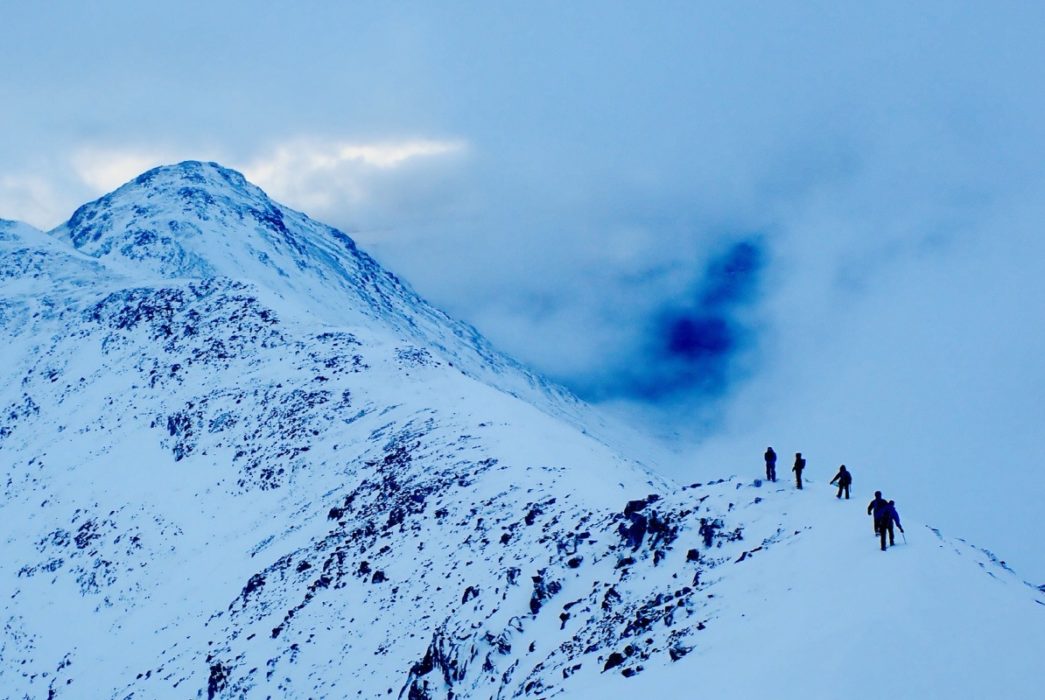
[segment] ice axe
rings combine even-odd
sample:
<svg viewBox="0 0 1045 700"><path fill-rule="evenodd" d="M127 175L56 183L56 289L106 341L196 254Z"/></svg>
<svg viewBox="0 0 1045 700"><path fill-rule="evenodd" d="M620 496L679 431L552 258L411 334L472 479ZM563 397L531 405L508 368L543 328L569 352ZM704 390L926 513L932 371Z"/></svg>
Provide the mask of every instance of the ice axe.
<svg viewBox="0 0 1045 700"><path fill-rule="evenodd" d="M905 536L905 531L901 530L901 534L903 538L905 546L907 544L906 535Z"/></svg>

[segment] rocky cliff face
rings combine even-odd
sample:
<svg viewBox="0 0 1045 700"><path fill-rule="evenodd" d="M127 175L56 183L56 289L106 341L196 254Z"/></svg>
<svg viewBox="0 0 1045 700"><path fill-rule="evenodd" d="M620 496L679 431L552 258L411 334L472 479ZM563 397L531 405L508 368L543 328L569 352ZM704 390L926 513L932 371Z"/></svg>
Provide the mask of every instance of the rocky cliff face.
<svg viewBox="0 0 1045 700"><path fill-rule="evenodd" d="M738 667L758 638L745 633L748 616L791 585L786 560L824 567L827 580L841 575L820 549L846 527L809 504L811 496L734 478L684 486L668 483L585 433L568 397L493 350L474 331L431 308L341 234L271 202L239 175L216 166L192 163L153 171L84 209L51 235L10 223L0 224L0 339L7 370L0 382L0 455L5 532L0 541L0 686L5 697L218 698L489 698L623 696L641 680L674 697L686 688L672 669L698 674L712 687L717 674ZM947 555L946 580L1002 582L994 618L1009 622L1016 641L1035 649L1039 626L1010 621L1039 613L1031 590L983 552L933 536ZM982 602L980 589L962 584L958 600ZM712 661L732 648L734 665ZM1018 650L997 663L1021 663Z"/></svg>

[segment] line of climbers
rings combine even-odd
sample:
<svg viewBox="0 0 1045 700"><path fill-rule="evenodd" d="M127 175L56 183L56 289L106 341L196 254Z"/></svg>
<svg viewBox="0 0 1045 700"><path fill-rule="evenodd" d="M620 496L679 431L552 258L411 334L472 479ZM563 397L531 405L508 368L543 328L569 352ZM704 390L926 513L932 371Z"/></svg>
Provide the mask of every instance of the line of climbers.
<svg viewBox="0 0 1045 700"><path fill-rule="evenodd" d="M880 491L876 491L874 500L868 505L867 514L873 516L875 536L880 538L881 550L886 551L886 537L888 534L889 546L895 546L893 523L904 534L895 505L895 501L883 499ZM852 482L852 475L847 469L845 465L841 465L839 471L829 483L833 485L837 483L838 487L836 498L841 499L844 493L845 499L850 499L850 489ZM777 455L770 445L764 455L767 481L777 482L776 471ZM797 451L792 470L795 474L797 489L803 489L802 473L806 466L806 459Z"/></svg>

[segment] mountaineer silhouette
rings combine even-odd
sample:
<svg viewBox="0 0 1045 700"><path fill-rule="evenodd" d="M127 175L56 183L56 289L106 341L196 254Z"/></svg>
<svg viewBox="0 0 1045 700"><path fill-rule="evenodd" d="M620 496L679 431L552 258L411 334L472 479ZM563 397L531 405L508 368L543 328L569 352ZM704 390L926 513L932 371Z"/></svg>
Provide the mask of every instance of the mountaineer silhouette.
<svg viewBox="0 0 1045 700"><path fill-rule="evenodd" d="M766 470L766 479L769 481L776 482L776 465L777 455L771 446L767 448L767 449L764 455Z"/></svg>
<svg viewBox="0 0 1045 700"><path fill-rule="evenodd" d="M895 546L893 524L895 524L902 534L904 531L897 511L895 507L895 501L889 500L886 506L883 516L883 522L880 526L880 534L882 542L882 548L884 549L885 534L888 533L889 542L889 546Z"/></svg>
<svg viewBox="0 0 1045 700"><path fill-rule="evenodd" d="M852 475L847 469L845 465L841 465L839 471L831 481L830 484L838 483L838 492L836 498L841 498L844 490L845 497L848 501L850 497L850 486L852 482Z"/></svg>
<svg viewBox="0 0 1045 700"><path fill-rule="evenodd" d="M795 472L796 484L797 488L801 490L803 488L802 473L806 465L806 460L799 451L795 457L795 462L793 468L793 472Z"/></svg>

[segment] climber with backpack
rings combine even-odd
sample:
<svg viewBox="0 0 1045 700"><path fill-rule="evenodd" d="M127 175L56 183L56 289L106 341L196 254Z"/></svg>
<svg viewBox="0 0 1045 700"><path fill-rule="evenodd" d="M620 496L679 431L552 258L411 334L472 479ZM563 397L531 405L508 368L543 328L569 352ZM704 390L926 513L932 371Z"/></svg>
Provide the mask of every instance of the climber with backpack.
<svg viewBox="0 0 1045 700"><path fill-rule="evenodd" d="M795 472L796 482L797 489L801 490L803 488L802 477L802 472L806 465L806 461L800 452L796 453L794 466L793 467L793 472Z"/></svg>

